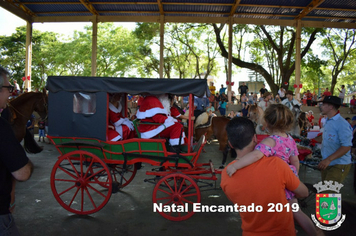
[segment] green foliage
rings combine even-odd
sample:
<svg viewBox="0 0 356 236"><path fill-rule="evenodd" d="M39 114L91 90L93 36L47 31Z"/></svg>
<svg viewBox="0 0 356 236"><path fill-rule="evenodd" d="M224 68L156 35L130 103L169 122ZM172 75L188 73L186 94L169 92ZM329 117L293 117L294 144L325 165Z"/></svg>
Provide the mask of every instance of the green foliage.
<svg viewBox="0 0 356 236"><path fill-rule="evenodd" d="M53 51L53 47L57 47L59 43L57 34L50 32L41 32L33 29L32 40L32 72L31 79L33 88L40 88L44 86L44 76L49 73L55 66L55 51ZM26 26L22 26L17 28L15 33L10 36L0 36L0 64L10 71L13 79L17 81L21 87L23 83L22 79L25 75L26 41Z"/></svg>
<svg viewBox="0 0 356 236"><path fill-rule="evenodd" d="M325 36L322 41L320 46L324 47L323 54L328 60L328 64L324 71L328 74L328 80L331 81L331 93L334 93L334 89L336 86L336 84L348 84L353 85L355 70L354 70L356 50L356 29L330 29L324 32Z"/></svg>
<svg viewBox="0 0 356 236"><path fill-rule="evenodd" d="M33 30L32 39L32 89L45 87L46 78L50 75L60 75L91 76L92 40L92 27L85 27L85 32L75 31L72 37L67 40L59 40L61 35L51 32L41 32L37 30ZM122 27L116 27L111 23L102 23L98 25L97 52L97 76L126 77L136 76L135 69L141 67L142 61L137 59L141 55L140 49L142 49L141 42L136 38L135 34ZM22 78L25 74L25 60L26 52L25 48L26 42L26 26L17 27L16 33L8 37L4 36L0 36L0 64L10 70L14 79L22 86L23 83Z"/></svg>
<svg viewBox="0 0 356 236"><path fill-rule="evenodd" d="M217 69L216 54L217 56L216 44L208 26L204 24L175 24L165 24L164 41L164 77L170 78L177 77L181 78L206 77L217 73ZM138 39L142 42L139 54L143 67L138 71L150 75L154 73L159 74L159 56L160 40L159 36L160 32L160 25L156 23L139 23L134 31L134 33Z"/></svg>
<svg viewBox="0 0 356 236"><path fill-rule="evenodd" d="M323 60L319 59L318 55L308 54L304 60L302 60L301 69L301 79L303 86L302 92L307 92L305 91L309 90L312 92L318 93L318 89L327 87L325 80L325 75L322 69L322 67L327 65L327 62Z"/></svg>

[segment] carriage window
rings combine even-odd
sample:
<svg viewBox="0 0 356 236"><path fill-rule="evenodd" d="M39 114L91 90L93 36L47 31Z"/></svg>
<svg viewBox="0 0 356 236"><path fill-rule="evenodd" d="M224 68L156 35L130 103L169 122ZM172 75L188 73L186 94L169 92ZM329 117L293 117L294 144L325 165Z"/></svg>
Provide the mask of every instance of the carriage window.
<svg viewBox="0 0 356 236"><path fill-rule="evenodd" d="M85 114L89 114L87 115L94 114L96 111L96 94L90 93L85 93L77 92L79 93L75 93L73 99L73 111L74 113Z"/></svg>

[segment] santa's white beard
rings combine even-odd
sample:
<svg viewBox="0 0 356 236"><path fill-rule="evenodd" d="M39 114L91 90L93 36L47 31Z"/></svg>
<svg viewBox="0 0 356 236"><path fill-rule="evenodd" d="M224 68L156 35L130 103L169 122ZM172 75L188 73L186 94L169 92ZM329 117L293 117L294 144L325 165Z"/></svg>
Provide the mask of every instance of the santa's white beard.
<svg viewBox="0 0 356 236"><path fill-rule="evenodd" d="M164 109L168 112L166 113L170 115L170 101L168 97L168 95L162 94L164 95L159 95L158 98L162 104L164 108Z"/></svg>

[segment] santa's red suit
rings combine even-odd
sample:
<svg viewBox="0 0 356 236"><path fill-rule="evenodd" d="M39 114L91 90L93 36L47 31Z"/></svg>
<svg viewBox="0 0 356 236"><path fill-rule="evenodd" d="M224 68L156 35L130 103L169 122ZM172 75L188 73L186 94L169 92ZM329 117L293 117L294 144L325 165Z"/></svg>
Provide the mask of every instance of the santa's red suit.
<svg viewBox="0 0 356 236"><path fill-rule="evenodd" d="M184 138L183 125L180 123L169 114L169 101L167 96L168 110L163 106L161 101L157 97L153 96L146 96L142 101L139 109L136 115L138 119L142 121L138 128L138 129L141 134L141 138L145 138L149 139L159 134L162 138L169 138L169 142L171 146L175 146L180 144L184 144ZM160 125L143 124L146 122L149 123L159 123ZM179 141L180 137L182 138L180 143Z"/></svg>
<svg viewBox="0 0 356 236"><path fill-rule="evenodd" d="M171 107L170 110L171 116L175 118L177 118L181 116L181 114L176 107Z"/></svg>
<svg viewBox="0 0 356 236"><path fill-rule="evenodd" d="M109 103L109 124L113 125L115 129L114 130L109 128L108 131L108 140L113 141L123 140L131 138L133 138L135 134L134 132L134 128L132 123L128 118L124 118L122 114L121 115L121 111L122 109L120 104L118 108L113 105L113 104Z"/></svg>

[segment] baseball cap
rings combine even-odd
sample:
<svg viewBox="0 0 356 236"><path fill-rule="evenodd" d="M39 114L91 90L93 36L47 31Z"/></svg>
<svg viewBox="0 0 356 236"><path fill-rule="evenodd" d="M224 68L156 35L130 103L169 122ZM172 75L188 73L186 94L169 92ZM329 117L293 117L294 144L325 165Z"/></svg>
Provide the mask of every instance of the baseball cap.
<svg viewBox="0 0 356 236"><path fill-rule="evenodd" d="M352 119L352 121L355 121L356 120L356 116L353 116Z"/></svg>

